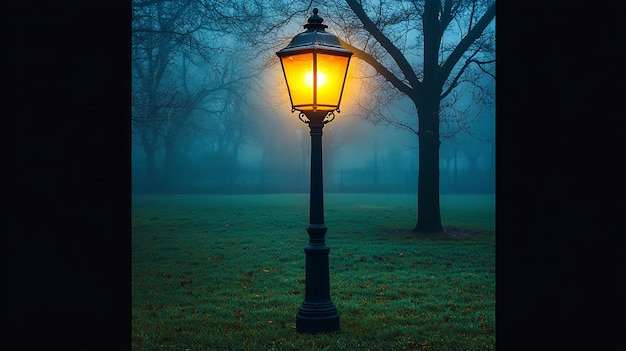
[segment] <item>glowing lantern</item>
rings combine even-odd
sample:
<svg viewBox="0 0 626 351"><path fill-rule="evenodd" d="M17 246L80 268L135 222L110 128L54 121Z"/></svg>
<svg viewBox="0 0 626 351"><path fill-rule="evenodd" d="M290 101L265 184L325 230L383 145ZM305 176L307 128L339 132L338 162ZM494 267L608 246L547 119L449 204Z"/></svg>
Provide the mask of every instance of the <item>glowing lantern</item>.
<svg viewBox="0 0 626 351"><path fill-rule="evenodd" d="M323 19L317 15L318 9L313 9L313 15L308 20L308 24L304 25L306 31L296 35L288 46L276 53L280 59L288 90L292 107L292 112L296 110L306 113L307 111L318 112L339 110L342 95L345 83L348 67L352 52L342 47L337 37L325 31L326 25L322 25Z"/></svg>

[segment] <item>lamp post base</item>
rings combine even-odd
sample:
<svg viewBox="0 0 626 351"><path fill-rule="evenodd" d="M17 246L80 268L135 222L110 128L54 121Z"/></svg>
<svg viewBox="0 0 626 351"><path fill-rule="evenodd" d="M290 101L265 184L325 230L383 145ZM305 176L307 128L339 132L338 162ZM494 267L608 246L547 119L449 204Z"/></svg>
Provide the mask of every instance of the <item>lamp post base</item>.
<svg viewBox="0 0 626 351"><path fill-rule="evenodd" d="M296 330L301 333L308 333L312 334L336 332L340 330L339 317L337 309L330 298L329 263L329 253L330 249L324 244L324 236L327 230L325 224L310 224L307 229L310 241L305 249L306 261L305 298L298 310L296 321Z"/></svg>
<svg viewBox="0 0 626 351"><path fill-rule="evenodd" d="M300 333L309 333L311 334L336 332L340 330L340 317L336 308L331 301L321 304L310 303L304 302L300 307L296 319L296 330Z"/></svg>

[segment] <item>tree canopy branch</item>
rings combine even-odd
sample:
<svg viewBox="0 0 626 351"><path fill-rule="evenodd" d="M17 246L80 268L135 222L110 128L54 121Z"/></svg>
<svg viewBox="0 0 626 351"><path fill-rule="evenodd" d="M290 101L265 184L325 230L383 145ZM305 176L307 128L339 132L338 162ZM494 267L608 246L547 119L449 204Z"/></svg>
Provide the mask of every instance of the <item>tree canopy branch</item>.
<svg viewBox="0 0 626 351"><path fill-rule="evenodd" d="M339 39L342 46L353 52L355 56L365 61L371 66L381 75L395 87L400 91L409 96L413 93L413 88L407 85L394 74L379 62L375 58L369 54L357 48L346 42L341 39Z"/></svg>
<svg viewBox="0 0 626 351"><path fill-rule="evenodd" d="M493 2L481 18L476 24L459 43L455 48L441 68L441 73L440 77L447 77L463 55L469 48L480 36L489 23L492 21L495 16L495 2Z"/></svg>
<svg viewBox="0 0 626 351"><path fill-rule="evenodd" d="M363 24L365 29L372 35L391 56L405 76L411 86L416 90L420 89L421 83L408 61L401 51L385 36L371 19L366 14L361 4L355 0L346 0L349 6Z"/></svg>
<svg viewBox="0 0 626 351"><path fill-rule="evenodd" d="M460 77L462 76L464 72L471 63L474 62L473 57L480 51L476 50L470 57L470 58L466 60L464 64L449 85L446 91L441 94L440 99L443 99L458 85Z"/></svg>

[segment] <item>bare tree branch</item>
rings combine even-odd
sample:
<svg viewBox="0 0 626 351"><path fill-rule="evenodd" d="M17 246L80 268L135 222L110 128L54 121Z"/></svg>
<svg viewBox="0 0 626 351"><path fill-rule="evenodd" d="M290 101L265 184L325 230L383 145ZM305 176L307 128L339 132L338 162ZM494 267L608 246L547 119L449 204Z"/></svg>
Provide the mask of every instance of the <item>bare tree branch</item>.
<svg viewBox="0 0 626 351"><path fill-rule="evenodd" d="M402 81L393 73L380 63L373 57L369 54L350 44L340 39L341 44L345 47L353 52L355 56L361 59L366 62L375 69L375 70L395 87L399 90L408 95L411 95L413 92L413 88L407 85Z"/></svg>
<svg viewBox="0 0 626 351"><path fill-rule="evenodd" d="M453 68L458 62L463 55L469 48L472 43L481 35L488 24L492 21L495 16L495 1L489 7L478 22L459 43L455 48L441 68L440 77L445 77L449 76Z"/></svg>
<svg viewBox="0 0 626 351"><path fill-rule="evenodd" d="M414 90L419 90L421 86L421 82L416 75L413 69L402 52L382 33L376 25L367 15L363 9L362 5L355 0L346 0L346 1L355 14L361 21L363 24L365 29L381 44L394 60L404 75L406 79Z"/></svg>

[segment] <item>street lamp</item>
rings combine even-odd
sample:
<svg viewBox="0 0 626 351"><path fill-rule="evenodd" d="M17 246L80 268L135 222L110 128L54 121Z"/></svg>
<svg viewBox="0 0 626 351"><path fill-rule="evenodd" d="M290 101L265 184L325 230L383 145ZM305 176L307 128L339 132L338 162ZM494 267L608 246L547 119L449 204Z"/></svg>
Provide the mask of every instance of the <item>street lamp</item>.
<svg viewBox="0 0 626 351"><path fill-rule="evenodd" d="M324 125L335 118L334 110L338 112L352 52L342 47L337 37L325 31L326 26L315 7L312 15L308 20L308 24L304 25L305 31L295 36L289 45L276 53L280 59L292 106L292 112L298 110L300 120L309 125L311 138L310 220L307 229L309 236L309 243L304 249L306 256L305 298L298 310L296 321L296 330L301 333L321 333L340 331L339 313L330 298L328 247L325 243L324 237L327 231L324 221L322 156L322 130Z"/></svg>

